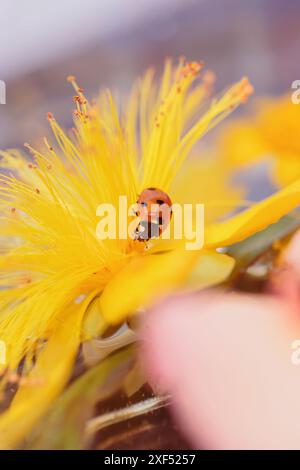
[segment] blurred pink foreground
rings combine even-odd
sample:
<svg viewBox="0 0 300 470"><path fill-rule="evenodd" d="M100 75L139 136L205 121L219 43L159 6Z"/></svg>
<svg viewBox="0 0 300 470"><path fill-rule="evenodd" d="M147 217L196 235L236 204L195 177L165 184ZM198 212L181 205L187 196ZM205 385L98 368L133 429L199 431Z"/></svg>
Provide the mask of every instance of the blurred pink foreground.
<svg viewBox="0 0 300 470"><path fill-rule="evenodd" d="M173 400L173 412L183 431L195 448L218 449L300 449L300 354L295 349L295 340L300 339L300 302L299 298L300 274L300 233L291 242L284 256L284 268L274 293L262 295L224 294L217 291L193 296L184 296L166 301L147 316L141 331L143 342L142 358L149 373L150 382L157 391L171 393Z"/></svg>

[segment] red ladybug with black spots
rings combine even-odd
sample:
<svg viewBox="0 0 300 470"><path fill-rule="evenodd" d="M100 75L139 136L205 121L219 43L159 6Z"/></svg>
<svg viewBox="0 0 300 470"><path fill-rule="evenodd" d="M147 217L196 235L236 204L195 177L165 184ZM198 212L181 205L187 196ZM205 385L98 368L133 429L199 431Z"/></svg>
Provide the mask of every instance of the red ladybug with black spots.
<svg viewBox="0 0 300 470"><path fill-rule="evenodd" d="M168 194L157 188L151 187L143 190L139 196L137 202L137 207L136 214L140 219L140 221L134 232L134 239L140 241L148 241L153 238L158 238L167 227L169 225L172 215L172 202Z"/></svg>

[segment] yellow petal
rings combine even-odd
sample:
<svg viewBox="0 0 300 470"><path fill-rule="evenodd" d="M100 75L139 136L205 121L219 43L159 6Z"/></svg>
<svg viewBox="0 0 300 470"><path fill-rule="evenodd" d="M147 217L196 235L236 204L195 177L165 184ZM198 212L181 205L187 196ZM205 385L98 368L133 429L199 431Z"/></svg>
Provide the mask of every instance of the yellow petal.
<svg viewBox="0 0 300 470"><path fill-rule="evenodd" d="M235 169L240 166L247 166L259 162L264 158L267 158L268 152L268 144L264 139L260 132L252 125L247 123L242 120L233 120L233 121L224 126L218 139L219 153L225 157L225 161L231 165Z"/></svg>
<svg viewBox="0 0 300 470"><path fill-rule="evenodd" d="M105 288L100 298L99 302L101 311L105 319L109 323L116 324L121 322L128 316L135 313L138 308L142 306L148 306L153 300L169 293L181 283L191 271L197 261L199 254L195 251L189 251L182 249L177 249L167 253L145 256L133 259L121 270L115 275Z"/></svg>
<svg viewBox="0 0 300 470"><path fill-rule="evenodd" d="M49 340L45 348L40 354L34 367L28 376L28 384L21 386L14 399L9 409L0 416L0 448L5 449L12 449L19 445L29 432L38 420L45 412L63 388L68 381L80 341L81 324L83 316L92 297L91 294L82 304L74 306L70 309L64 319L59 322L53 334ZM29 381L32 381L31 386ZM38 381L41 382L39 386Z"/></svg>
<svg viewBox="0 0 300 470"><path fill-rule="evenodd" d="M294 181L300 177L300 161L299 154L291 153L282 151L279 157L276 156L274 164L272 168L271 175L272 180L276 185L280 187L284 187Z"/></svg>
<svg viewBox="0 0 300 470"><path fill-rule="evenodd" d="M235 265L235 259L227 255L210 251L210 252L202 252L195 267L192 271L185 284L188 289L202 289L216 285L217 285L225 281L230 275Z"/></svg>
<svg viewBox="0 0 300 470"><path fill-rule="evenodd" d="M292 103L290 94L285 95L277 98L271 97L260 97L254 101L254 106L250 115L245 118L236 119L224 126L218 139L219 154L224 156L227 162L236 168L240 166L247 166L267 159L273 163L274 171L270 171L276 185L283 186L292 182L299 178L299 165L300 145L298 136L300 127L299 128L300 107Z"/></svg>
<svg viewBox="0 0 300 470"><path fill-rule="evenodd" d="M108 323L117 324L136 312L137 308L148 306L163 296L169 294L184 283L184 289L200 289L221 283L230 275L234 266L234 259L226 255L217 253L213 251L209 252L204 251L200 252L178 249L168 253L148 256L132 260L127 266L117 273L105 289L99 300L99 309Z"/></svg>
<svg viewBox="0 0 300 470"><path fill-rule="evenodd" d="M101 314L101 311L99 303L99 297L95 297L88 307L84 317L81 330L81 337L82 341L86 341L96 337L102 334L108 327L108 326Z"/></svg>
<svg viewBox="0 0 300 470"><path fill-rule="evenodd" d="M205 236L205 243L207 247L226 246L237 242L263 229L273 223L277 222L280 218L288 213L300 204L300 180L297 180L296 182L262 201L254 205L249 209L229 219L224 222L212 225L207 228Z"/></svg>
<svg viewBox="0 0 300 470"><path fill-rule="evenodd" d="M170 193L173 202L184 204L197 204L201 203L205 205L205 217L206 223L212 223L217 221L220 217L232 212L233 209L239 206L243 203L242 199L244 192L241 188L233 185L231 180L232 176L232 171L219 158L211 158L211 155L203 156L203 150L200 158L196 158L196 156L187 162L180 173L176 177Z"/></svg>

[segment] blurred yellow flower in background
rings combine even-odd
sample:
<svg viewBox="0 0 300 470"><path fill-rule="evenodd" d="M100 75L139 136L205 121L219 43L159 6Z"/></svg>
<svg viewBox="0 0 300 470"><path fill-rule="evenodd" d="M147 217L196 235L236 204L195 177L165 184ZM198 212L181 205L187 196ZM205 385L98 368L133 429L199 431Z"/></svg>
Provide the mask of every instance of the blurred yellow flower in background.
<svg viewBox="0 0 300 470"><path fill-rule="evenodd" d="M205 75L192 87L202 68L202 64L180 62L176 68L167 60L161 82L156 83L152 69L135 85L124 112L118 113L116 102L108 92L104 92L95 103L89 103L73 77L69 77L76 91L75 127L71 137L65 134L52 115L48 116L56 141L52 146L45 139L46 149L42 152L27 145L33 156L32 162L16 151L2 152L2 165L7 171L1 175L0 201L2 234L0 290L0 337L7 345L7 368L3 367L2 390L6 386L11 372L21 367L22 380L10 406L0 417L0 448L10 448L19 445L32 427L46 411L68 382L79 346L83 341L100 335L110 325L121 324L141 306L148 306L157 299L183 285L197 271L195 288L202 288L222 282L232 271L234 259L215 250L239 241L275 222L300 203L300 180L243 212L220 223L217 218L242 204L239 192L228 185L229 172L222 162L204 162L183 166L199 138L248 98L253 90L247 79L243 79L210 104L204 113L198 116L199 106L210 92L210 75ZM95 233L97 222L96 209L101 202L109 202L117 206L119 195L126 195L132 204L142 190L151 185L169 192L173 202L184 202L189 193L192 200L207 204L207 222L204 249L198 252L184 250L181 241L158 240L150 247L136 240L98 240Z"/></svg>
<svg viewBox="0 0 300 470"><path fill-rule="evenodd" d="M284 186L300 177L300 143L299 139L300 127L300 106L292 102L290 94L282 97L259 98L255 101L251 114L243 118L235 119L226 125L222 130L219 139L219 148L220 153L224 153L226 161L235 167L245 167L263 160L271 160L272 164L271 169L271 176L273 181L279 186Z"/></svg>

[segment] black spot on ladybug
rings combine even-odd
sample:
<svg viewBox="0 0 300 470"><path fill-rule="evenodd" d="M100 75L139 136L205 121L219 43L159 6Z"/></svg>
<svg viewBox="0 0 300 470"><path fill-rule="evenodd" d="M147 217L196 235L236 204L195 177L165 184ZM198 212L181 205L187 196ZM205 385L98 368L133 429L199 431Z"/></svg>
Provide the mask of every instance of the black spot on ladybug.
<svg viewBox="0 0 300 470"><path fill-rule="evenodd" d="M165 201L164 201L160 199L156 199L156 203L159 205L161 205L165 204Z"/></svg>

